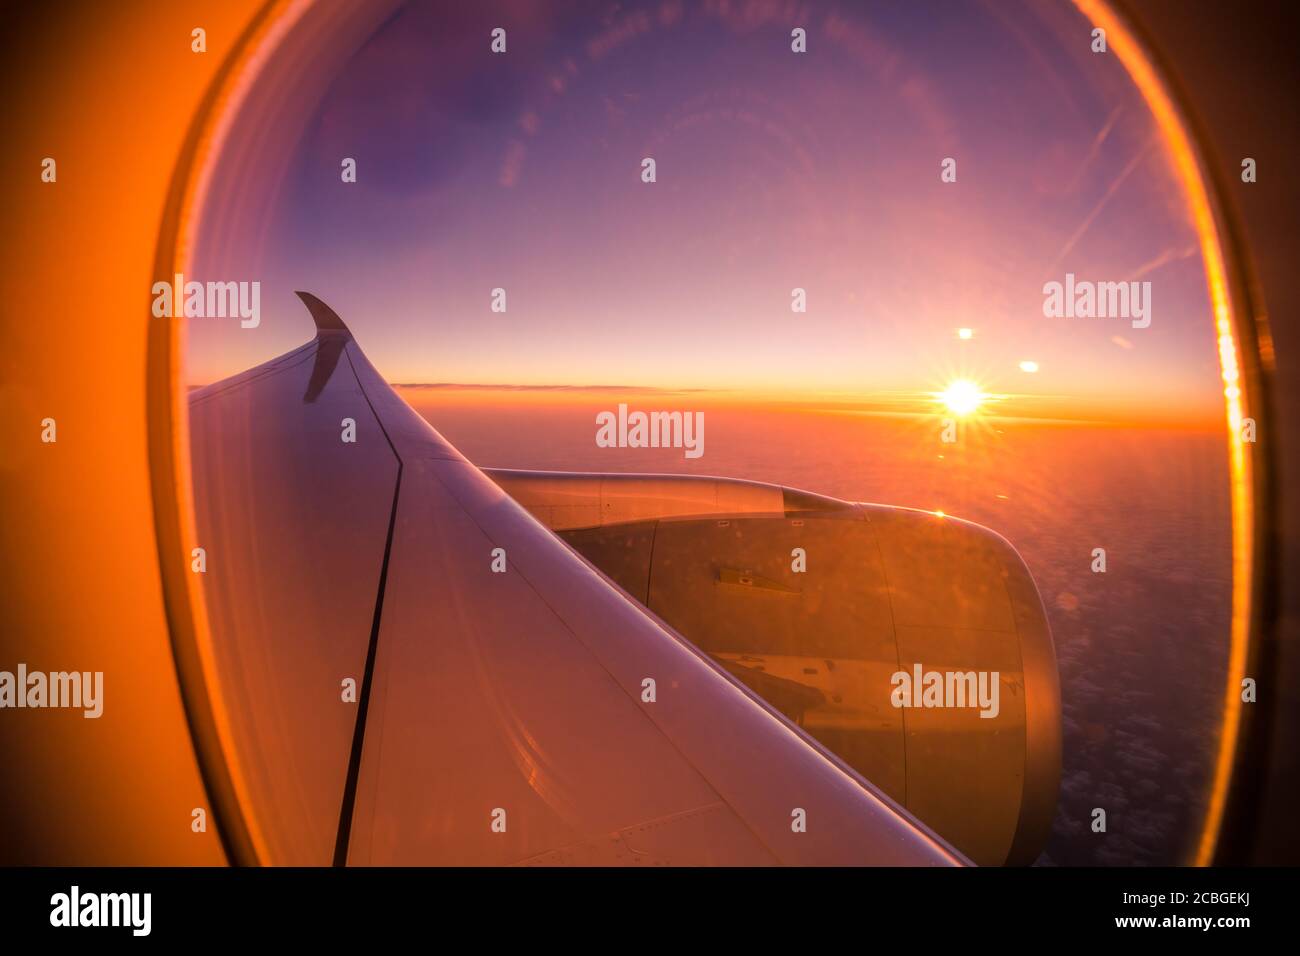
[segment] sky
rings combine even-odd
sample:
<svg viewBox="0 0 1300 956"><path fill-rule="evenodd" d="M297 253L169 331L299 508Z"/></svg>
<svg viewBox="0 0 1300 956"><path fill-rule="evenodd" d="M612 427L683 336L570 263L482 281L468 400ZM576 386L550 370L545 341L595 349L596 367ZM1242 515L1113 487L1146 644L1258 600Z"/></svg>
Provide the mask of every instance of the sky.
<svg viewBox="0 0 1300 956"><path fill-rule="evenodd" d="M886 3L657 2L410 4L301 72L305 105L288 121L285 90L255 90L235 124L198 226L191 279L261 281L263 322L254 330L228 319L188 319L187 376L194 385L218 380L300 345L313 330L293 291L307 288L337 309L377 368L392 382L717 389L743 396L895 407L970 377L1010 414L1221 421L1223 400L1203 269L1186 205L1148 111L1114 56L1091 52L1091 27L1068 3L934 0ZM1138 330L1125 318L1045 318L1043 286L1069 273L1084 281L1150 281L1152 325ZM340 181L342 158L357 159L357 183ZM507 52L491 53L490 31L507 29ZM807 30L807 53L792 53L790 30ZM807 313L790 311L794 288L806 289ZM491 312L492 289L506 289L506 313ZM941 182L941 161L955 158L957 182ZM657 182L641 182L643 158L655 158Z"/></svg>

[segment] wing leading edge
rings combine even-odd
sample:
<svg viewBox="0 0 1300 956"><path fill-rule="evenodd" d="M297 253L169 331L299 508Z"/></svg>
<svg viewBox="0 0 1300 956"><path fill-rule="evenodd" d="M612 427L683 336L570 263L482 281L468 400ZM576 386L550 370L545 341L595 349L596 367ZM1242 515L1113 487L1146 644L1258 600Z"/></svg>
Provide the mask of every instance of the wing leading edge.
<svg viewBox="0 0 1300 956"><path fill-rule="evenodd" d="M966 861L598 573L471 464L390 389L331 309L303 293L319 332L310 345L194 394L190 405L197 524L210 557L205 586L211 628L208 679L221 706L222 749L262 862L296 864L464 865L469 864L696 864L951 865Z"/></svg>

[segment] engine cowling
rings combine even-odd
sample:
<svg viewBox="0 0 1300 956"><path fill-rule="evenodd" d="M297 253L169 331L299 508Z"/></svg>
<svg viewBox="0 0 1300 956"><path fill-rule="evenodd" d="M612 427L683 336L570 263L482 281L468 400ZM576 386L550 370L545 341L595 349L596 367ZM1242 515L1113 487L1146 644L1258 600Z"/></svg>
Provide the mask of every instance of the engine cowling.
<svg viewBox="0 0 1300 956"><path fill-rule="evenodd" d="M1031 575L1016 550L998 534L971 522L923 511L844 501L762 483L686 476L596 475L488 470L489 476L601 571L891 798L979 864L1030 864L1043 849L1055 811L1060 771L1060 696L1054 649L1046 615Z"/></svg>

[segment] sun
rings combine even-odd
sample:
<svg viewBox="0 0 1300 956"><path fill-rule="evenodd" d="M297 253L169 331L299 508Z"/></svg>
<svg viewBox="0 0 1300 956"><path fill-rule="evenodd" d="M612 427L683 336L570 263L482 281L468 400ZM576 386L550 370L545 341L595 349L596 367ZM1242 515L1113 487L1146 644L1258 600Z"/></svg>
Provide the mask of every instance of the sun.
<svg viewBox="0 0 1300 956"><path fill-rule="evenodd" d="M938 395L938 399L949 411L958 416L964 417L976 412L987 397L975 383L966 379L959 379L950 383L945 390Z"/></svg>

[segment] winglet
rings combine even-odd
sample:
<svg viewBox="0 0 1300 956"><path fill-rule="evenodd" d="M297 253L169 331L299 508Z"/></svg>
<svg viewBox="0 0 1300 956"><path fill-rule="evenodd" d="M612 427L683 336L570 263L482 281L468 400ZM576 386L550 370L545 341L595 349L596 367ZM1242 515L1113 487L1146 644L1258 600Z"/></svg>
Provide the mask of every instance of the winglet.
<svg viewBox="0 0 1300 956"><path fill-rule="evenodd" d="M340 331L351 334L347 326L335 312L321 300L310 293L302 291L296 291L296 295L301 299L308 309L316 325L318 332L331 331Z"/></svg>

